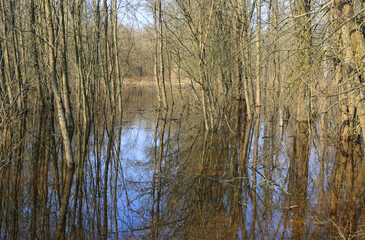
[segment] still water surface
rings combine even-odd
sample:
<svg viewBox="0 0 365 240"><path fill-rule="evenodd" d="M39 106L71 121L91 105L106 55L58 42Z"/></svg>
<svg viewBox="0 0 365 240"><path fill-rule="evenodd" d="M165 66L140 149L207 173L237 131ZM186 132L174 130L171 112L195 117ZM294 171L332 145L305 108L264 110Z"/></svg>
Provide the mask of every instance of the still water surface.
<svg viewBox="0 0 365 240"><path fill-rule="evenodd" d="M133 236L138 238L183 239L328 239L340 237L363 237L362 232L364 222L363 213L363 186L357 186L357 177L362 156L361 148L357 142L349 142L335 143L320 135L321 128L310 127L313 132L309 134L290 122L281 130L275 121L260 120L260 124L246 122L243 116L231 116L230 121L223 122L219 131L214 133L205 133L201 122L190 112L180 109L175 109L171 115L162 116L162 113L133 115L132 120L123 126L122 142L124 173L125 180L130 189L131 200L122 199L121 203L132 201L131 207L123 216L130 216L133 223L126 231L126 236ZM255 129L260 126L258 141L258 157L254 158L254 149Z"/></svg>
<svg viewBox="0 0 365 240"><path fill-rule="evenodd" d="M112 132L109 119L101 114L92 128L83 165L79 164L74 181L79 180L72 193L67 223L67 237L74 239L98 239L105 236L109 239L224 239L364 239L364 187L360 178L363 164L363 149L358 142L339 142L327 137L320 125L310 126L289 121L281 129L273 116L263 116L260 122L246 122L243 104L237 101L228 111L217 132L207 133L194 106L176 104L169 113L156 112L155 95L149 88L131 87L124 92L124 111L122 123L117 121ZM22 170L18 172L11 163L2 166L0 238L9 239L16 235L18 239L29 239L29 235L41 239L51 239L56 223L59 204L59 190L62 186L62 153L59 141L51 136L57 135L57 128L54 135L44 130L41 141L36 137L36 130L29 133L22 159ZM74 137L75 158L82 156L83 142L80 131ZM12 185L15 172L21 175L16 190ZM31 163L37 153L43 160L37 165ZM103 233L104 216L107 216L108 234ZM45 116L40 127L51 128ZM41 143L39 153L33 152L38 140ZM111 163L106 173L106 164L109 157ZM16 230L11 225L15 220ZM106 214L103 207L107 203Z"/></svg>

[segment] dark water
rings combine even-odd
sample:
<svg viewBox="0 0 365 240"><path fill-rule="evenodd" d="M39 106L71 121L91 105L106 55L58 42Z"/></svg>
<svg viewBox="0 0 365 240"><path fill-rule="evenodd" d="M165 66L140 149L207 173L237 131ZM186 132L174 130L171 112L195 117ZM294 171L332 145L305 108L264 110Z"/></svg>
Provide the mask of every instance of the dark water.
<svg viewBox="0 0 365 240"><path fill-rule="evenodd" d="M99 113L95 118L87 145L84 140L82 129L78 129L73 139L74 155L78 161L67 219L67 239L99 239L105 237L111 239L207 239L365 239L363 162L363 148L358 141L340 141L332 137L318 124L297 123L289 120L283 128L279 127L276 114L262 117L260 121L247 122L242 102L234 102L215 132L205 132L197 106L176 104L168 113L156 112L156 96L149 87L128 87L124 94L124 112L122 121L116 120L114 128L107 113ZM4 134L1 143L0 188L0 239L52 239L57 221L64 169L62 147L57 127L53 127L52 113L45 111L27 119L25 137L19 140L17 134L11 135ZM108 232L103 231L107 216Z"/></svg>

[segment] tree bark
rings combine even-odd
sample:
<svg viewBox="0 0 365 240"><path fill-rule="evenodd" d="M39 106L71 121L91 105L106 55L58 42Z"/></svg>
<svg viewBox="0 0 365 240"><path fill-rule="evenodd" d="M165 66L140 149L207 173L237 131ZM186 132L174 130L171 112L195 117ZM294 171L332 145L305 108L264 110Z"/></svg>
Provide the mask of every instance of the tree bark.
<svg viewBox="0 0 365 240"><path fill-rule="evenodd" d="M54 34L54 25L53 20L54 12L51 10L55 8L54 7L49 0L47 0L45 6L46 21L47 27L48 36L49 44L49 66L51 74L50 80L53 93L55 97L58 115L58 120L62 137L66 160L66 164L67 166L65 182L61 200L61 206L59 212L59 217L55 232L56 239L64 239L65 237L66 221L67 211L71 190L73 180L74 166L74 161L71 143L71 137L67 128L66 114L59 88L58 87L58 82L56 70L56 55L55 57L56 44Z"/></svg>

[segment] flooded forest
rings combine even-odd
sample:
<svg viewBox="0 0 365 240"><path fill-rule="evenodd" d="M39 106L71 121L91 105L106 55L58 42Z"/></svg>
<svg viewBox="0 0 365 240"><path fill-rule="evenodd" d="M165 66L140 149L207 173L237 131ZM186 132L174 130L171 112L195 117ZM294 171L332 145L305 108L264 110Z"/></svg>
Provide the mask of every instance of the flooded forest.
<svg viewBox="0 0 365 240"><path fill-rule="evenodd" d="M257 239L365 239L365 19L365 0L77 0L0 0L0 239Z"/></svg>

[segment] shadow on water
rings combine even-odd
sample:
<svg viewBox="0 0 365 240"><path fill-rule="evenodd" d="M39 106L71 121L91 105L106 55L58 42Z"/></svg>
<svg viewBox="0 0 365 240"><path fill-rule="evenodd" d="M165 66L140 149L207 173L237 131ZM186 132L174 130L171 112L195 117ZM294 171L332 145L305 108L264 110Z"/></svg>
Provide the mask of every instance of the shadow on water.
<svg viewBox="0 0 365 240"><path fill-rule="evenodd" d="M363 147L358 141L341 141L318 137L313 124L289 122L283 131L273 116L265 116L262 121L250 122L246 120L244 105L240 100L233 103L219 129L214 132L206 132L196 110L176 103L171 112L158 112L154 104L156 95L149 87L136 86L124 90L123 119L98 114L89 129L76 129L73 143L77 164L67 221L67 237L71 239L98 239L104 237L111 239L213 239L364 239L364 195L365 165ZM22 124L24 131L3 131L0 148L0 239L53 239L65 176L64 156L57 127L54 127L53 112L42 111L12 125L13 130Z"/></svg>

